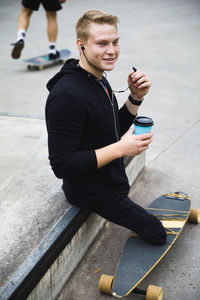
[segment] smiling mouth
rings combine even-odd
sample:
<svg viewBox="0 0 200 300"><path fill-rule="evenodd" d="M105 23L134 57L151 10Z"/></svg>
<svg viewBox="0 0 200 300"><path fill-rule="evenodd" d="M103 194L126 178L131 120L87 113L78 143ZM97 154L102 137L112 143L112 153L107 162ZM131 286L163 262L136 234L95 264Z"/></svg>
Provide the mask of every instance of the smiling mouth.
<svg viewBox="0 0 200 300"><path fill-rule="evenodd" d="M108 62L112 62L116 59L114 58L105 58L103 60Z"/></svg>

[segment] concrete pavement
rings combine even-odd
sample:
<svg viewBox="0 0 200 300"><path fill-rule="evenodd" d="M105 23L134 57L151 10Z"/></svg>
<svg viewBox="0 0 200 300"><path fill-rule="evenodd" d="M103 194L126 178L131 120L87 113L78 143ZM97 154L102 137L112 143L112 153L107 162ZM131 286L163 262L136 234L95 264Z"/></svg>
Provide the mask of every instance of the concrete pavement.
<svg viewBox="0 0 200 300"><path fill-rule="evenodd" d="M179 238L167 254L154 270L148 275L144 281L140 284L140 288L146 289L148 285L152 284L163 287L164 291L163 300L187 300L191 299L196 300L200 299L199 277L200 267L199 237L200 231L199 225L187 224ZM90 248L87 254L66 284L63 290L57 300L94 300L110 300L110 296L104 295L99 292L98 287L99 279L102 274L106 274L113 275L125 242L130 231L117 225L110 223L101 233ZM179 183L176 178L172 176L154 169L147 168L141 175L132 187L130 196L136 203L141 204L145 207L155 198L167 191L174 191L178 189L184 191L190 190L191 195L194 207L199 207L199 188L192 186L189 189L187 182L182 182L183 178L179 178ZM143 296L130 294L127 299L138 300L146 299Z"/></svg>
<svg viewBox="0 0 200 300"><path fill-rule="evenodd" d="M119 27L121 50L119 61L114 72L108 73L108 79L114 89L123 89L127 86L126 77L132 66L142 69L152 80L152 88L139 113L150 116L155 120L154 133L154 141L146 154L147 168L132 188L131 194L135 201L145 206L154 198L170 190L182 190L190 195L195 206L199 208L200 176L200 116L199 88L200 80L200 58L199 54L200 44L199 32L200 26L200 5L198 0L174 0L135 1L127 0L120 2L112 1L102 2L89 0L85 3L79 0L67 2L59 15L59 29L58 48L71 48L74 57L78 57L75 45L75 22L82 13L89 9L100 9L118 15L120 19ZM33 235L29 241L24 241L26 254L37 243L66 210L67 206L62 194L60 181L55 178L48 167L44 118L44 109L47 92L45 85L47 81L60 67L55 67L39 72L28 72L22 60L46 52L47 47L45 18L43 8L33 15L22 59L15 61L10 58L11 48L9 44L16 40L16 20L19 13L19 2L1 0L0 18L1 28L4 28L1 35L2 44L0 56L1 69L0 74L1 94L0 111L1 143L0 160L1 198L0 202L1 212L1 257L7 257L6 266L15 270L16 255L7 256L10 243L25 230ZM200 230L198 226L188 225L172 250L159 267L146 281L152 283L164 286L165 294L164 299L177 300L200 299L198 275L200 270L199 252L200 246L199 236ZM99 237L84 260L69 281L59 299L79 300L107 299L109 298L98 293L97 285L99 275L103 272L112 274L120 252L122 242L126 237L128 231L112 224ZM6 279L5 264L1 266L1 283ZM37 224L41 215L46 217L43 225ZM119 103L122 104L126 95L118 94ZM44 195L50 187L54 190L45 199ZM20 190L20 202L15 200L15 191L19 197ZM56 192L60 196L55 199L51 198ZM38 241L33 240L36 232ZM102 271L94 273L101 266ZM131 295L129 298L138 299Z"/></svg>
<svg viewBox="0 0 200 300"><path fill-rule="evenodd" d="M190 195L194 207L199 207L200 177L200 117L199 113L200 105L199 99L200 71L199 73L200 61L199 51L200 41L199 37L200 21L200 4L196 1L134 1L129 7L129 11L121 17L120 27L123 34L122 38L123 42L122 48L127 50L121 54L126 65L126 58L130 63L132 55L137 58L137 62L147 72L152 80L152 90L141 109L142 114L151 116L155 120L154 133L154 141L146 154L146 169L132 187L130 195L133 200L146 207L153 199L166 192L179 190L184 191ZM198 225L187 224L183 232L171 250L153 272L141 283L144 288L151 284L163 286L164 290L164 300L179 300L200 299L199 275L200 269L199 239L200 229ZM102 273L113 275L125 240L129 231L111 223L100 235L68 282L57 300L77 300L110 299L110 297L99 293L98 288L98 281ZM128 299L143 299L143 296L129 295ZM131 43L132 38L136 43Z"/></svg>

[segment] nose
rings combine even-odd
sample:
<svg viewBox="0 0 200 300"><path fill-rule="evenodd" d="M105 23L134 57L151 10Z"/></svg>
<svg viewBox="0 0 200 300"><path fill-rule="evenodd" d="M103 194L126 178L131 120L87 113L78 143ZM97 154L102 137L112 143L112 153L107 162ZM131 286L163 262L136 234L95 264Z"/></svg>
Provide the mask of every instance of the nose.
<svg viewBox="0 0 200 300"><path fill-rule="evenodd" d="M108 46L107 51L108 54L114 54L115 52L115 51L114 47L112 43L111 42Z"/></svg>

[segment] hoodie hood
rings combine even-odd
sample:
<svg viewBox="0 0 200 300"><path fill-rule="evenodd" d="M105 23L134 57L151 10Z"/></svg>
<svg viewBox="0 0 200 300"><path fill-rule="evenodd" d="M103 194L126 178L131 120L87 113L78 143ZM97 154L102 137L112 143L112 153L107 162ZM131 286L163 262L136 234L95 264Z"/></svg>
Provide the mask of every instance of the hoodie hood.
<svg viewBox="0 0 200 300"><path fill-rule="evenodd" d="M85 74L88 78L94 78L95 80L99 80L98 79L96 76L79 66L79 60L77 59L72 58L72 59L67 60L59 72L54 75L48 82L46 86L49 91L51 91L57 83L64 75L69 74L75 74L75 72L77 76L77 72L80 73L80 72ZM109 84L104 76L103 75L101 80L104 82L105 86L106 84L109 88Z"/></svg>
<svg viewBox="0 0 200 300"><path fill-rule="evenodd" d="M46 86L49 91L51 91L58 81L66 74L71 73L78 69L80 69L80 67L78 67L78 64L79 60L75 59L71 59L67 60L59 72L54 75L48 82Z"/></svg>

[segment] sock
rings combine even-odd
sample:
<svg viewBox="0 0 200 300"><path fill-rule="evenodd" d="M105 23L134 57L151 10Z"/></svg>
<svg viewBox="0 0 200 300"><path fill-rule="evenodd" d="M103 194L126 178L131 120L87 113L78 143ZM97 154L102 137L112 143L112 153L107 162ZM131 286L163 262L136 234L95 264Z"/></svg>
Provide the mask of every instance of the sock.
<svg viewBox="0 0 200 300"><path fill-rule="evenodd" d="M48 49L49 54L52 53L52 54L56 54L56 43L54 42L49 42L49 46Z"/></svg>
<svg viewBox="0 0 200 300"><path fill-rule="evenodd" d="M17 41L21 40L20 39L24 40L26 35L26 31L23 29L19 29L17 33Z"/></svg>

